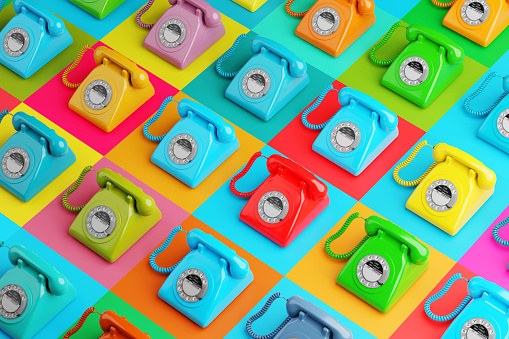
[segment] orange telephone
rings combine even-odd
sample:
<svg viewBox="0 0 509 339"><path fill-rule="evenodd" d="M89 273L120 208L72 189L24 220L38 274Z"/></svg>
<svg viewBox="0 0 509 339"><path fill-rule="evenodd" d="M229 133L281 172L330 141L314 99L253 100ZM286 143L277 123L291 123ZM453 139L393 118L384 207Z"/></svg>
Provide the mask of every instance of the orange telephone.
<svg viewBox="0 0 509 339"><path fill-rule="evenodd" d="M78 88L69 102L69 108L76 112L106 132L110 132L155 94L154 88L150 81L147 73L126 57L115 51L103 46L98 47L94 52L94 60L98 66L90 73L82 83L72 83L67 80L67 76L79 63L85 52L91 48L86 44L82 49L73 63L63 72L62 81L68 88Z"/></svg>
<svg viewBox="0 0 509 339"><path fill-rule="evenodd" d="M294 12L290 9L290 5L296 0L288 0L286 4L286 10L290 15L303 18L297 27L295 33L296 35L333 56L337 57L343 52L367 30L376 22L374 11L375 6L373 0L318 0L308 11L299 13Z"/></svg>

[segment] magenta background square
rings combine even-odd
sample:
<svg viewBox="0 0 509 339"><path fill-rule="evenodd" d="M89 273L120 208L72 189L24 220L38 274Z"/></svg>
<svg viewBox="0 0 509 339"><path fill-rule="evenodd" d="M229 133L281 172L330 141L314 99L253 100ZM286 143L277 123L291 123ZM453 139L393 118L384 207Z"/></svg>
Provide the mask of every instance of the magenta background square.
<svg viewBox="0 0 509 339"><path fill-rule="evenodd" d="M507 269L509 262L509 247L501 245L494 240L492 233L493 229L497 224L505 219L509 216L509 206L504 211L490 226L481 236L460 260L459 263L478 275L490 281L494 281L503 288L509 290L509 270ZM509 240L509 226L500 229L498 233L501 238L505 240Z"/></svg>
<svg viewBox="0 0 509 339"><path fill-rule="evenodd" d="M155 90L154 96L150 99L111 132L104 131L69 108L68 104L75 90L65 86L61 81L63 70L27 99L25 103L103 155L105 155L147 119L156 112L165 98L176 94L178 90L148 71L149 78ZM94 60L92 51L87 51L77 68L71 72L68 78L70 82L78 82L83 80L97 65ZM98 41L92 48L106 45Z"/></svg>
<svg viewBox="0 0 509 339"><path fill-rule="evenodd" d="M107 168L119 173L143 189L144 192L153 197L162 213L162 219L134 245L114 263L109 263L69 234L69 229L77 214L69 211L64 208L61 201L61 194L26 224L23 228L107 288L110 289L160 243L166 238L173 228L181 224L190 214L104 157L92 167L96 170ZM89 201L95 193L99 191L96 179L95 173L91 172L86 177L79 189L70 196L69 203L75 206L82 205Z"/></svg>

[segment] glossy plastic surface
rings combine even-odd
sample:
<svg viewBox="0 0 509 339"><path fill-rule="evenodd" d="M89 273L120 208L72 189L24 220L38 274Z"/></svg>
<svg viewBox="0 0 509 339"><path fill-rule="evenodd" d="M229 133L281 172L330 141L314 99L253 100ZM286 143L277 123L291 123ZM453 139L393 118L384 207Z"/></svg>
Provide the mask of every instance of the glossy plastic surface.
<svg viewBox="0 0 509 339"><path fill-rule="evenodd" d="M234 2L252 12L254 12L267 2L267 0L231 0Z"/></svg>
<svg viewBox="0 0 509 339"><path fill-rule="evenodd" d="M128 321L126 317L121 317L113 311L106 311L101 314L99 321L101 329L105 332L100 339L150 339L149 335L143 332L131 323Z"/></svg>
<svg viewBox="0 0 509 339"><path fill-rule="evenodd" d="M92 15L98 19L103 19L107 16L127 0L91 0L93 1L87 0L67 0Z"/></svg>
<svg viewBox="0 0 509 339"><path fill-rule="evenodd" d="M509 154L509 138L503 135L499 130L499 126L502 126L504 131L507 124L509 117L509 95L500 102L486 118L478 131L477 136ZM508 89L503 89L509 92L509 77L507 75L505 81L505 86Z"/></svg>

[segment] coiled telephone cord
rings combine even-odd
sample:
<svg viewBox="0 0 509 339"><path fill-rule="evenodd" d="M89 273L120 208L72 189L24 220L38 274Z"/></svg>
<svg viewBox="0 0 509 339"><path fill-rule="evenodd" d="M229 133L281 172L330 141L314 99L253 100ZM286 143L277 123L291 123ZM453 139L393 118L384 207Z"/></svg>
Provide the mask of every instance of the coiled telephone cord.
<svg viewBox="0 0 509 339"><path fill-rule="evenodd" d="M0 12L2 10L4 6L5 0L0 0Z"/></svg>
<svg viewBox="0 0 509 339"><path fill-rule="evenodd" d="M291 4L296 0L288 0L285 6L285 8L288 14L294 17L302 17L309 11L299 12L295 12L291 10Z"/></svg>
<svg viewBox="0 0 509 339"><path fill-rule="evenodd" d="M349 252L345 254L337 254L333 252L330 248L330 244L335 240L339 238L348 228L353 221L357 218L365 219L360 217L358 212L355 212L347 218L344 224L338 232L332 235L326 240L325 245L325 250L328 255L334 259L342 260L349 259L371 236L367 235Z"/></svg>
<svg viewBox="0 0 509 339"><path fill-rule="evenodd" d="M63 339L67 339L79 331L87 319L90 314L95 313L99 314L100 315L102 313L97 312L94 307L89 307L91 308L86 309L75 326L71 329L64 335ZM104 338L106 333L103 333L99 339Z"/></svg>
<svg viewBox="0 0 509 339"><path fill-rule="evenodd" d="M153 4L155 0L151 0L137 13L136 17L136 21L139 26L143 28L150 29L155 25L155 23L151 24L142 23L144 22L141 20L141 16L150 9Z"/></svg>
<svg viewBox="0 0 509 339"><path fill-rule="evenodd" d="M1 123L3 119L6 115L9 115L14 116L10 113L9 113L8 109L5 109L1 111L0 114L0 123Z"/></svg>
<svg viewBox="0 0 509 339"><path fill-rule="evenodd" d="M149 261L152 268L159 273L168 274L172 272L180 263L185 257L182 259L176 264L170 267L164 268L157 265L155 261L157 256L162 252L169 246L173 239L176 234L181 231L185 232L187 231L183 231L181 226L176 226L170 233L163 244L160 247L153 251L150 257Z"/></svg>
<svg viewBox="0 0 509 339"><path fill-rule="evenodd" d="M431 0L432 3L436 6L444 8L452 7L457 0L453 0L449 2L445 3L435 0Z"/></svg>
<svg viewBox="0 0 509 339"><path fill-rule="evenodd" d="M410 187L418 185L435 167L438 164L435 162L427 169L425 173L421 175L418 179L411 181L407 181L400 178L399 173L400 170L405 167L412 162L415 157L424 146L432 146L428 144L426 140L419 143L412 152L408 158L399 164L395 167L393 172L393 176L396 182L400 185Z"/></svg>
<svg viewBox="0 0 509 339"><path fill-rule="evenodd" d="M309 114L315 110L322 102L325 97L328 93L329 91L333 90L339 92L337 89L333 88L333 86L329 84L322 92L316 101L303 112L302 115L301 120L305 127L312 130L320 130L324 128L330 121L332 117L325 122L321 124L312 124L308 122L307 118L308 114Z"/></svg>
<svg viewBox="0 0 509 339"><path fill-rule="evenodd" d="M246 34L243 33L237 37L232 46L217 60L216 65L216 72L221 76L225 78L234 78L240 70L233 72L226 72L222 70L222 65L226 60L230 58L237 48L239 43L244 39L246 38Z"/></svg>
<svg viewBox="0 0 509 339"><path fill-rule="evenodd" d="M398 21L392 26L380 42L377 43L370 51L369 56L372 62L380 66L387 66L393 63L396 59L398 55L388 60L381 60L375 57L375 52L386 44L393 34L396 29L401 26L403 26L401 22Z"/></svg>
<svg viewBox="0 0 509 339"><path fill-rule="evenodd" d="M262 157L264 157L261 152L262 151L258 151L251 157L246 165L242 171L241 171L232 178L230 182L230 189L234 195L235 195L242 198L247 198L252 196L256 191L259 187L259 186L253 190L249 192L241 192L236 189L235 186L236 181L243 177L250 169L257 158Z"/></svg>
<svg viewBox="0 0 509 339"><path fill-rule="evenodd" d="M89 44L86 44L80 51L77 56L76 58L70 66L66 69L64 71L62 75L62 80L65 86L75 89L79 87L82 83L73 83L69 81L68 82L68 77L69 73L77 67L86 51L90 50L92 49Z"/></svg>
<svg viewBox="0 0 509 339"><path fill-rule="evenodd" d="M509 241L504 240L499 237L498 233L499 229L505 226L509 223L509 217L506 218L506 219L497 224L494 228L492 233L495 240L500 244L504 246L509 246Z"/></svg>
<svg viewBox="0 0 509 339"><path fill-rule="evenodd" d="M467 295L457 308L454 311L447 315L441 316L435 314L431 311L430 306L433 302L441 298L449 289L453 284L456 280L462 279L468 281L467 279L462 277L460 272L451 277L440 291L436 294L432 296L425 302L424 306L425 312L429 318L436 321L443 322L448 321L454 318L465 308L472 298L470 295Z"/></svg>
<svg viewBox="0 0 509 339"><path fill-rule="evenodd" d="M159 142L164 139L165 135L159 136L152 136L148 130L151 125L158 120L166 108L169 102L174 101L172 96L168 96L163 102L158 110L155 115L146 122L143 128L143 132L145 137L150 140L155 142Z"/></svg>
<svg viewBox="0 0 509 339"><path fill-rule="evenodd" d="M265 335L259 335L255 333L252 329L252 323L263 316L268 310L274 301L280 298L284 298L280 296L280 292L276 292L271 296L269 298L261 310L249 318L246 324L246 329L250 337L256 339L271 339L279 333L282 329L293 317L288 316L282 323L278 328L269 334Z"/></svg>
<svg viewBox="0 0 509 339"><path fill-rule="evenodd" d="M93 171L92 166L88 166L84 168L84 169L80 174L78 178L74 184L66 191L65 192L62 197L62 203L64 207L68 210L72 212L80 212L85 206L86 205L75 207L77 206L73 206L68 203L68 199L69 195L75 191L76 191L83 181L86 175L89 171Z"/></svg>
<svg viewBox="0 0 509 339"><path fill-rule="evenodd" d="M498 76L497 72L491 72L485 79L477 90L465 98L464 105L463 105L465 110L472 115L478 117L482 117L487 115L492 112L495 108L509 93L509 92L505 92L498 98L494 104L487 109L480 111L476 111L470 108L468 104L472 100L482 93L485 89L492 79Z"/></svg>

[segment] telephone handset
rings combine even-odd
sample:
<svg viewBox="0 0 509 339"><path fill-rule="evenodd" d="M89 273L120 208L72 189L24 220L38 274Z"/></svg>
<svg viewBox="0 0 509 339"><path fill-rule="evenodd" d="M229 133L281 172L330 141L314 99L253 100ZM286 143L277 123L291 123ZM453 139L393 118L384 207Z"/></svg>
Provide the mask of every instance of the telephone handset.
<svg viewBox="0 0 509 339"><path fill-rule="evenodd" d="M184 69L211 47L222 37L225 35L225 28L221 18L221 13L204 0L168 0L172 6L165 12L155 24L146 24L141 21L141 17L153 4L155 0L151 0L137 13L136 20L140 27L150 29L143 43L143 46L180 69Z"/></svg>
<svg viewBox="0 0 509 339"><path fill-rule="evenodd" d="M37 255L19 244L9 247L8 258L13 267L0 278L0 328L14 338L31 338L37 333L71 302L75 299L77 293L74 287L63 274L59 272L52 266ZM0 241L0 247L7 247L4 243Z"/></svg>
<svg viewBox="0 0 509 339"><path fill-rule="evenodd" d="M286 307L288 316L279 327L268 335L262 336L265 338L282 339L289 338L314 339L353 339L353 335L351 331L340 323L337 319L333 317L310 301L308 301L299 296L293 296L287 299ZM250 337L257 339L262 337L254 332L252 328L252 323L264 315L276 299L281 298L280 293L276 292L271 296L268 299L262 310L250 317L246 324L246 329Z"/></svg>
<svg viewBox="0 0 509 339"><path fill-rule="evenodd" d="M284 46L268 38L257 36L251 39L251 50L254 54L238 72L224 72L221 65L233 54L241 40L247 37L242 33L235 41L231 48L220 57L216 64L216 70L219 75L226 78L233 78L226 90L225 96L237 104L265 121L269 120L309 84L309 76L307 72L307 65L304 60L300 58Z"/></svg>
<svg viewBox="0 0 509 339"><path fill-rule="evenodd" d="M349 46L363 35L376 21L374 10L375 8L374 2L370 0L319 0L307 11L300 13L293 12L290 7L295 0L287 0L286 7L287 13L295 17L303 17L295 31L296 35L334 57L338 56L346 50Z"/></svg>
<svg viewBox="0 0 509 339"><path fill-rule="evenodd" d="M360 218L359 213L354 213L348 217L343 226L339 231L328 238L325 243L325 251L331 258L343 260L349 259L337 277L337 283L381 312L387 312L424 272L429 265L429 249L412 235L393 223L377 216L371 216L365 219L365 227L366 235L354 249L346 254L335 254L330 247L332 242L341 236L355 219Z"/></svg>
<svg viewBox="0 0 509 339"><path fill-rule="evenodd" d="M101 190L93 196L87 204L79 207L71 206L68 202L68 196L80 186L85 176L93 168L89 166L83 170L75 184L64 193L62 200L64 207L70 211L79 213L70 228L68 233L109 262L114 262L132 246L162 218L161 212L152 197L144 193L142 189L131 182L120 174L105 168L97 171L97 182Z"/></svg>
<svg viewBox="0 0 509 339"><path fill-rule="evenodd" d="M482 46L486 47L500 34L509 26L509 1L505 0L455 0L445 3L435 0L431 0L435 5L442 8L451 7L443 20L443 25Z"/></svg>
<svg viewBox="0 0 509 339"><path fill-rule="evenodd" d="M382 85L390 89L421 107L425 108L439 96L463 71L464 52L462 48L444 35L425 26L414 24L407 26L406 36L409 43L396 57L385 61L377 59L374 54L380 48L389 40L395 30L403 24L397 21L391 28L383 39L370 50L370 58L376 64L382 66L390 65L382 79Z"/></svg>
<svg viewBox="0 0 509 339"><path fill-rule="evenodd" d="M310 172L298 164L277 154L272 155L267 158L267 167L269 174L268 178L256 189L247 193L239 192L235 187L235 182L247 173L256 159L261 156L261 152L257 152L251 158L245 168L231 179L230 188L233 194L243 198L250 197L240 214L239 219L282 247L287 247L329 204L330 200L327 186Z"/></svg>
<svg viewBox="0 0 509 339"><path fill-rule="evenodd" d="M9 21L5 27L0 31L0 41L4 41L1 49L0 47L0 63L25 79L32 75L71 45L73 41L71 36L65 27L65 23L46 8L32 0L14 0L13 4L13 8L17 15Z"/></svg>
<svg viewBox="0 0 509 339"><path fill-rule="evenodd" d="M73 63L63 72L62 79L65 86L77 89L69 101L69 108L82 116L106 132L110 132L127 118L155 94L154 86L150 83L148 74L133 62L121 54L104 46L97 47L94 52L94 60L98 66L88 75L82 83L72 83L67 80L67 76L79 63L85 52L91 48L87 44L82 49Z"/></svg>
<svg viewBox="0 0 509 339"><path fill-rule="evenodd" d="M182 119L176 123L170 131L164 136L152 136L147 129L161 116L169 102L173 101L173 97L168 97L163 102L157 113L146 122L143 131L146 138L159 143L151 158L152 162L185 184L192 188L196 187L231 156L239 147L239 141L235 134L234 127L208 108L192 100L185 98L178 103L177 110Z"/></svg>
<svg viewBox="0 0 509 339"><path fill-rule="evenodd" d="M421 177L413 181L406 181L400 178L398 173L404 167L410 163L422 147L428 145L426 141L421 141L407 159L394 168L394 179L403 186L417 186L405 205L408 209L451 235L455 235L486 201L493 194L496 181L495 173L470 155L456 148L444 143L437 144L433 150L434 163L430 167Z"/></svg>
<svg viewBox="0 0 509 339"><path fill-rule="evenodd" d="M252 12L254 12L267 2L267 0L231 0L234 2L248 10Z"/></svg>
<svg viewBox="0 0 509 339"><path fill-rule="evenodd" d="M0 185L25 203L30 200L72 165L76 160L76 156L68 146L66 141L53 130L34 117L22 112L18 112L12 116L12 125L16 131L0 148L1 169L0 174ZM6 109L0 113L0 122L9 113Z"/></svg>
<svg viewBox="0 0 509 339"><path fill-rule="evenodd" d="M319 106L327 94L331 91L337 91L330 84L323 91L314 104L307 108L302 114L302 123L308 128L314 130L322 130L313 144L312 149L319 154L333 162L355 176L360 175L396 138L399 134L398 125L398 118L396 114L389 110L382 104L366 94L346 86L338 92L338 101L342 106L331 119L321 124L310 124L306 117Z"/></svg>
<svg viewBox="0 0 509 339"><path fill-rule="evenodd" d="M443 335L441 339L455 339L460 337L470 338L481 337L490 339L501 338L508 338L509 328L506 311L509 306L509 292L493 282L486 280L481 277L474 277L469 280L463 277L459 273L452 276L441 290L426 301L424 307L427 316L433 320L440 322L448 321L454 319ZM454 311L449 314L444 316L434 314L430 307L433 302L441 298L447 291L453 283L460 279L468 281L468 293L462 302Z"/></svg>
<svg viewBox="0 0 509 339"><path fill-rule="evenodd" d="M176 234L182 230L181 225L172 230L163 245L154 251L150 257L150 263L153 269L160 273L170 274L159 290L158 296L163 300L200 326L207 327L253 280L253 274L246 260L237 255L235 251L209 234L197 229L190 230L187 235L187 241L190 251L187 255L174 266L166 268L159 267L155 262L156 256L167 248Z"/></svg>
<svg viewBox="0 0 509 339"><path fill-rule="evenodd" d="M101 20L107 16L125 2L127 0L68 0L68 1L97 18Z"/></svg>

